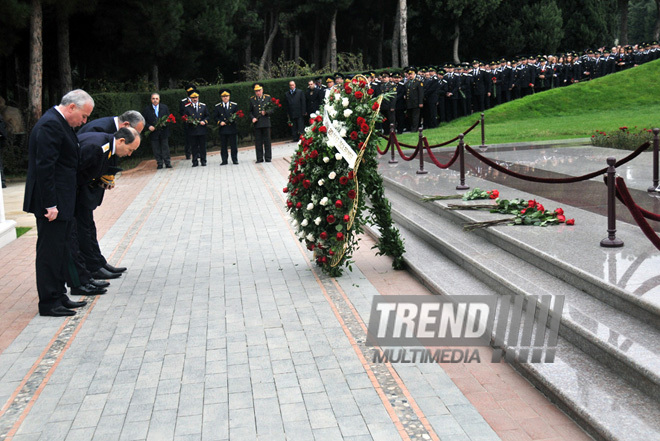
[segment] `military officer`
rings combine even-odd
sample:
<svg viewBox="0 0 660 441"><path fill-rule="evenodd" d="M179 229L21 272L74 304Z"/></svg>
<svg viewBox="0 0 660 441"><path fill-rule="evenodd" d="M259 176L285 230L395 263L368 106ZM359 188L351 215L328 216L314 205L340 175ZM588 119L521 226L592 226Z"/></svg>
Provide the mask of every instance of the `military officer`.
<svg viewBox="0 0 660 441"><path fill-rule="evenodd" d="M263 93L263 84L254 82L253 87L255 94L249 98L249 112L255 131L255 141L256 163L271 162L272 157L271 146L271 140L270 135L271 127L270 114L273 112L266 109L266 104L271 101L271 96Z"/></svg>
<svg viewBox="0 0 660 441"><path fill-rule="evenodd" d="M186 108L192 104L190 98L190 94L195 90L195 86L191 83L188 83L184 88L186 92L187 96L180 101L179 106L179 116L183 117ZM190 159L191 155L191 146L189 132L190 126L186 124L184 125L185 145L185 153L186 159Z"/></svg>
<svg viewBox="0 0 660 441"><path fill-rule="evenodd" d="M237 150L237 135L238 133L235 115L239 109L237 103L230 101L231 93L229 89L224 88L219 91L221 98L221 102L215 105L213 117L219 127L219 131L221 143L221 165L228 165L228 145L231 149L231 158L234 165L238 165Z"/></svg>
<svg viewBox="0 0 660 441"><path fill-rule="evenodd" d="M411 123L411 131L417 131L420 123L421 110L423 109L424 103L423 105L424 95L423 82L417 79L415 69L409 66L406 70L407 81L405 84L405 102L407 113Z"/></svg>
<svg viewBox="0 0 660 441"><path fill-rule="evenodd" d="M195 88L190 95L191 102L190 106L185 107L184 114L182 118L189 127L189 133L191 145L192 164L193 168L198 166L198 161L201 161L202 166L207 166L206 149L207 126L210 115L207 106L203 103L199 102L199 92Z"/></svg>

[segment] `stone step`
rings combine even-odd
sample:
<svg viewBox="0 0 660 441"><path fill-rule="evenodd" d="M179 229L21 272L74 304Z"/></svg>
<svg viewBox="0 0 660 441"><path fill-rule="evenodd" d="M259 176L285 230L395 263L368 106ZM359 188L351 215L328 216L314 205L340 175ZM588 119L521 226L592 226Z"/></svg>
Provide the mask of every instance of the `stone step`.
<svg viewBox="0 0 660 441"><path fill-rule="evenodd" d="M623 380L621 374L604 365L577 347L561 333L558 339L556 357L554 363L538 364L511 362L516 369L586 430L597 439L619 440L624 441L658 439L660 435L660 407L657 400L643 393L633 385ZM397 221L407 249L405 260L412 272L428 287L438 295L468 295L509 294L513 293L489 279L475 278L474 267L466 266L438 251L437 243L432 244ZM390 194L394 215L399 218L400 199ZM533 294L548 294L547 290L539 290ZM412 207L407 207L406 214L413 214ZM372 234L379 235L375 229L367 229ZM508 254L500 250L498 254Z"/></svg>
<svg viewBox="0 0 660 441"><path fill-rule="evenodd" d="M660 378L657 368L660 364L660 331L618 309L604 303L557 277L500 248L479 235L463 232L461 226L425 208L434 205L425 203L420 206L415 199L410 199L399 193L388 191L387 195L393 206L393 217L398 224L405 227L418 237L479 279L485 282L502 294L513 294L525 297L547 294L553 295L560 294L566 296L560 331L564 337L602 363L629 379L639 389L660 400Z"/></svg>

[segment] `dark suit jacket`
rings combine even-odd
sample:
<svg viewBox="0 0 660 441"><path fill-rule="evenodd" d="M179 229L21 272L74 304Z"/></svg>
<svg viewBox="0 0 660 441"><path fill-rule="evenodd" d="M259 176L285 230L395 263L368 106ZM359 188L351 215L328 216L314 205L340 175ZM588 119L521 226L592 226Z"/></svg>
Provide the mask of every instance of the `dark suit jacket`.
<svg viewBox="0 0 660 441"><path fill-rule="evenodd" d="M169 116L170 112L168 106L160 102L159 107L159 116L157 117L154 110L153 105L150 104L146 106L142 113L146 123L145 126L148 131L148 126L155 126L160 118L163 116ZM168 138L170 135L170 131L169 126L165 125L167 126L157 129L148 136L153 139L157 140L163 138Z"/></svg>
<svg viewBox="0 0 660 441"><path fill-rule="evenodd" d="M207 107L204 103L198 102L198 107L197 111L192 103L190 106L185 107L184 114L189 120L194 119L198 121L204 121L208 125L210 115ZM192 136L202 136L207 134L207 126L199 124L198 125L194 125L190 123L186 123L189 128L189 134Z"/></svg>
<svg viewBox="0 0 660 441"><path fill-rule="evenodd" d="M229 101L229 109L226 109L223 102L216 104L213 117L217 124L219 128L219 134L224 135L233 135L238 133L236 122L230 124L228 119L230 115L234 114L238 111L238 107L237 103ZM220 126L221 121L226 123L226 126Z"/></svg>
<svg viewBox="0 0 660 441"><path fill-rule="evenodd" d="M112 154L112 149L114 141L114 135L100 132L88 132L78 136L80 147L80 158L77 177L78 189L78 198L76 204L84 207L93 210L100 205L104 193L104 189L98 185L97 180L102 176L108 173L108 167L115 162L115 158Z"/></svg>
<svg viewBox="0 0 660 441"><path fill-rule="evenodd" d="M291 119L298 118L302 117L306 111L306 107L305 94L299 89L295 89L293 93L291 93L291 90L287 91L286 96L288 110L288 114Z"/></svg>
<svg viewBox="0 0 660 441"><path fill-rule="evenodd" d="M255 128L271 128L270 115L272 111L267 111L265 116L260 113L263 110L265 110L265 104L271 101L271 96L267 94L263 94L260 100L255 94L249 98L249 112L250 118L257 118L257 122L253 124Z"/></svg>
<svg viewBox="0 0 660 441"><path fill-rule="evenodd" d="M306 111L308 115L318 112L320 106L323 101L325 95L323 91L317 87L313 89L307 89L306 96L306 107L307 107Z"/></svg>
<svg viewBox="0 0 660 441"><path fill-rule="evenodd" d="M75 133L64 118L55 108L50 108L41 118L34 127L29 137L29 154L28 171L24 199L24 211L33 213L40 217L46 214L46 208L57 206L58 212L57 220L72 220L74 213L76 190L76 175L79 157L78 143Z"/></svg>
<svg viewBox="0 0 660 441"><path fill-rule="evenodd" d="M91 132L98 132L111 133L113 134L118 130L115 121L115 117L102 117L89 122L85 124L79 129L77 133L79 134Z"/></svg>

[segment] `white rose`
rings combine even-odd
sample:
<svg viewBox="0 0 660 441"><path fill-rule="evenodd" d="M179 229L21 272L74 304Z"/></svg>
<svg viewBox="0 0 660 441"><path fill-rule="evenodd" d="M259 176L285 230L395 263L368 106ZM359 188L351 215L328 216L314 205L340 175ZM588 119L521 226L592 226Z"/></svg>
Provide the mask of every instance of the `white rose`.
<svg viewBox="0 0 660 441"><path fill-rule="evenodd" d="M336 175L336 174L333 170L328 176L331 180L335 179Z"/></svg>
<svg viewBox="0 0 660 441"><path fill-rule="evenodd" d="M300 231L302 232L300 232L296 235L301 239L303 239L305 235L304 232Z"/></svg>
<svg viewBox="0 0 660 441"><path fill-rule="evenodd" d="M339 132L341 137L343 138L346 137L347 133L346 129L345 128L341 128L340 132Z"/></svg>
<svg viewBox="0 0 660 441"><path fill-rule="evenodd" d="M340 127L340 123L341 125L340 121L336 120L335 119L332 123L332 125L333 125L335 129L339 129Z"/></svg>
<svg viewBox="0 0 660 441"><path fill-rule="evenodd" d="M295 219L293 219L291 223L293 227L296 227L298 225L298 221Z"/></svg>
<svg viewBox="0 0 660 441"><path fill-rule="evenodd" d="M313 203L309 203L306 208L308 208L306 209L311 211L312 209L313 211L314 205Z"/></svg>
<svg viewBox="0 0 660 441"><path fill-rule="evenodd" d="M335 100L340 100L341 98L341 94L339 93L335 93Z"/></svg>
<svg viewBox="0 0 660 441"><path fill-rule="evenodd" d="M319 203L321 204L319 205L326 206L328 202L328 198L327 197L323 197Z"/></svg>
<svg viewBox="0 0 660 441"><path fill-rule="evenodd" d="M341 160L342 159L342 155L340 153L336 153L335 155L335 159L337 160Z"/></svg>
<svg viewBox="0 0 660 441"><path fill-rule="evenodd" d="M301 226L305 227L306 226L308 225L308 221L307 219L303 219L302 223L301 221Z"/></svg>
<svg viewBox="0 0 660 441"><path fill-rule="evenodd" d="M324 163L328 163L330 161L329 157L324 157L323 160Z"/></svg>
<svg viewBox="0 0 660 441"><path fill-rule="evenodd" d="M348 107L349 103L349 99L345 97L345 98L342 99L342 103L343 107Z"/></svg>
<svg viewBox="0 0 660 441"><path fill-rule="evenodd" d="M311 115L310 113L310 118L312 119L316 118L317 114L316 113L312 113Z"/></svg>
<svg viewBox="0 0 660 441"><path fill-rule="evenodd" d="M314 222L317 226L320 225L320 224L322 221L321 217L317 217L314 221Z"/></svg>
<svg viewBox="0 0 660 441"><path fill-rule="evenodd" d="M321 179L318 181L318 185L321 186L325 185L324 184L324 180L322 179Z"/></svg>
<svg viewBox="0 0 660 441"><path fill-rule="evenodd" d="M314 237L310 232L306 237L306 239L310 242L314 242Z"/></svg>
<svg viewBox="0 0 660 441"><path fill-rule="evenodd" d="M345 118L351 117L349 116L354 112L350 109L345 109L343 113Z"/></svg>

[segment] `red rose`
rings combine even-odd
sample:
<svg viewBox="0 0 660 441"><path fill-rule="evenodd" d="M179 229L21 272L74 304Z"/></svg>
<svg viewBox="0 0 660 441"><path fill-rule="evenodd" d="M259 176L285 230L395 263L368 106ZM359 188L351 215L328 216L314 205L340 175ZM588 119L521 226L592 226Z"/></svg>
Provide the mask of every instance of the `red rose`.
<svg viewBox="0 0 660 441"><path fill-rule="evenodd" d="M361 126L361 125L366 123L366 120L362 117L358 117L357 120L357 125L360 126Z"/></svg>
<svg viewBox="0 0 660 441"><path fill-rule="evenodd" d="M525 213L527 209L522 209L520 213L522 214L526 214Z"/></svg>
<svg viewBox="0 0 660 441"><path fill-rule="evenodd" d="M294 204L293 203L291 200L287 200L287 207L291 208L291 206L292 208Z"/></svg>
<svg viewBox="0 0 660 441"><path fill-rule="evenodd" d="M350 216L348 215L344 215L343 220L346 224L347 223L350 221Z"/></svg>
<svg viewBox="0 0 660 441"><path fill-rule="evenodd" d="M499 191L497 190L492 190L489 194L490 199L495 199L499 197Z"/></svg>
<svg viewBox="0 0 660 441"><path fill-rule="evenodd" d="M333 256L335 253L331 250L328 251L328 252L330 256Z"/></svg>
<svg viewBox="0 0 660 441"><path fill-rule="evenodd" d="M369 131L369 127L366 123L361 125L361 132L365 134L367 134Z"/></svg>
<svg viewBox="0 0 660 441"><path fill-rule="evenodd" d="M358 136L358 133L355 131L353 131L352 133L351 131L350 138L353 140L357 140Z"/></svg>
<svg viewBox="0 0 660 441"><path fill-rule="evenodd" d="M534 200L529 200L528 203L528 207L535 207L536 205L536 201Z"/></svg>
<svg viewBox="0 0 660 441"><path fill-rule="evenodd" d="M291 194L294 196L296 196L298 194L299 190L298 188L295 188L292 192Z"/></svg>
<svg viewBox="0 0 660 441"><path fill-rule="evenodd" d="M338 232L336 235L337 240L339 241L343 241L344 237L343 233L342 232Z"/></svg>
<svg viewBox="0 0 660 441"><path fill-rule="evenodd" d="M358 84L358 80L357 78L353 78L352 81L353 84Z"/></svg>
<svg viewBox="0 0 660 441"><path fill-rule="evenodd" d="M315 246L312 242L308 243L307 248L308 250L312 251L315 247Z"/></svg>
<svg viewBox="0 0 660 441"><path fill-rule="evenodd" d="M297 202L296 204L296 208L298 209L302 208L302 204L301 202Z"/></svg>
<svg viewBox="0 0 660 441"><path fill-rule="evenodd" d="M327 128L325 126L321 126L319 129L320 134L321 133L325 133L323 134L327 133Z"/></svg>
<svg viewBox="0 0 660 441"><path fill-rule="evenodd" d="M554 212L558 214L556 215L562 215L564 214L564 210L561 208L557 208Z"/></svg>
<svg viewBox="0 0 660 441"><path fill-rule="evenodd" d="M314 158L318 157L318 152L317 150L313 150L310 154L310 158L314 159Z"/></svg>
<svg viewBox="0 0 660 441"><path fill-rule="evenodd" d="M314 124L314 119L310 119L309 122L310 125Z"/></svg>
<svg viewBox="0 0 660 441"><path fill-rule="evenodd" d="M341 176L339 179L340 184L342 185L346 185L348 182L349 181L347 177L345 176Z"/></svg>
<svg viewBox="0 0 660 441"><path fill-rule="evenodd" d="M367 90L367 94L371 96L372 94L373 96L374 90L370 88Z"/></svg>
<svg viewBox="0 0 660 441"><path fill-rule="evenodd" d="M351 87L347 84L345 87L345 91L347 94L351 94L352 92L352 91Z"/></svg>
<svg viewBox="0 0 660 441"><path fill-rule="evenodd" d="M558 214L557 217L558 221L561 223L565 222L565 220L566 220L564 215Z"/></svg>
<svg viewBox="0 0 660 441"><path fill-rule="evenodd" d="M348 179L353 179L354 177L354 173L351 169L351 171L349 171L348 175Z"/></svg>
<svg viewBox="0 0 660 441"><path fill-rule="evenodd" d="M361 142L359 144L358 142L358 147L361 151L364 147L364 143L362 142Z"/></svg>
<svg viewBox="0 0 660 441"><path fill-rule="evenodd" d="M356 194L355 190L350 190L347 195L350 199L355 199L356 195Z"/></svg>
<svg viewBox="0 0 660 441"><path fill-rule="evenodd" d="M364 95L361 91L357 91L356 93L355 91L355 97L358 99L362 99Z"/></svg>
<svg viewBox="0 0 660 441"><path fill-rule="evenodd" d="M321 232L323 233L320 233L319 237L323 240L327 239L327 233L325 232Z"/></svg>
<svg viewBox="0 0 660 441"><path fill-rule="evenodd" d="M328 257L324 256L319 259L322 261L320 262L324 264L327 263L327 258Z"/></svg>
<svg viewBox="0 0 660 441"><path fill-rule="evenodd" d="M317 130L317 126L313 125L315 126L312 126L312 132L316 132Z"/></svg>
<svg viewBox="0 0 660 441"><path fill-rule="evenodd" d="M570 219L566 220L566 225L574 225L575 221L574 219Z"/></svg>
<svg viewBox="0 0 660 441"><path fill-rule="evenodd" d="M542 204L540 204L540 203L536 205L536 209L540 212L544 212L545 210L545 209Z"/></svg>
<svg viewBox="0 0 660 441"><path fill-rule="evenodd" d="M343 206L343 202L341 200L337 200L335 203L336 208L342 208Z"/></svg>
<svg viewBox="0 0 660 441"><path fill-rule="evenodd" d="M283 190L284 193L287 193L288 191L288 187L284 187Z"/></svg>
<svg viewBox="0 0 660 441"><path fill-rule="evenodd" d="M375 102L372 106L372 110L375 111L377 111L379 109L379 105L378 102Z"/></svg>
<svg viewBox="0 0 660 441"><path fill-rule="evenodd" d="M321 122L322 120L322 118L319 114L315 119L316 122Z"/></svg>
<svg viewBox="0 0 660 441"><path fill-rule="evenodd" d="M303 182L303 186L306 190L307 189L311 186L311 181L309 180L304 180Z"/></svg>
<svg viewBox="0 0 660 441"><path fill-rule="evenodd" d="M334 216L335 215L328 215L326 219L326 220L329 224L333 224L336 220Z"/></svg>

